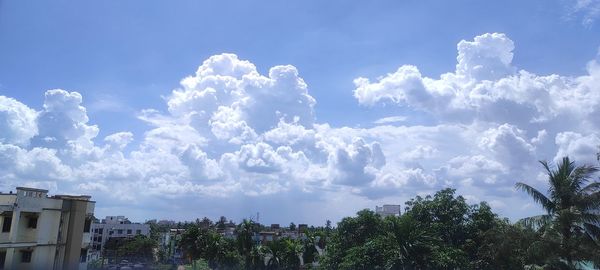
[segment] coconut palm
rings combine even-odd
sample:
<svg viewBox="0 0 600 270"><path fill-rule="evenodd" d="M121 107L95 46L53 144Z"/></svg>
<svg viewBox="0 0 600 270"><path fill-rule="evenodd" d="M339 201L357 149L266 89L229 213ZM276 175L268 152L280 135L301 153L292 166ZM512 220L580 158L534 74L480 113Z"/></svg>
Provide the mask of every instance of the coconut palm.
<svg viewBox="0 0 600 270"><path fill-rule="evenodd" d="M236 230L237 237L236 238L238 250L240 254L244 257L246 263L248 264L250 259L250 253L254 245L253 238L256 226L257 225L253 221L244 219L237 227Z"/></svg>
<svg viewBox="0 0 600 270"><path fill-rule="evenodd" d="M387 264L387 268L392 269L419 269L418 265L426 265L426 258L431 251L431 247L439 240L431 236L426 229L421 227L411 215L404 215L399 217L391 216L386 218L385 222L388 232L385 239L389 247L388 251L390 258Z"/></svg>
<svg viewBox="0 0 600 270"><path fill-rule="evenodd" d="M282 238L284 239L279 239L269 242L264 249L265 258L267 262L267 269L299 269L301 264L300 257L303 252L303 244L299 241L287 238Z"/></svg>
<svg viewBox="0 0 600 270"><path fill-rule="evenodd" d="M544 245L549 252L556 251L558 256L562 259L562 263L566 263L568 268L574 268L577 262L583 260L594 260L598 250L598 242L600 235L600 210L600 183L591 179L598 170L597 167L585 165L577 166L568 157L564 157L554 170L546 161L540 161L548 175L549 185L547 195L536 189L522 182L516 183L516 188L526 192L539 204L546 210L546 214L521 219L520 223L543 231Z"/></svg>

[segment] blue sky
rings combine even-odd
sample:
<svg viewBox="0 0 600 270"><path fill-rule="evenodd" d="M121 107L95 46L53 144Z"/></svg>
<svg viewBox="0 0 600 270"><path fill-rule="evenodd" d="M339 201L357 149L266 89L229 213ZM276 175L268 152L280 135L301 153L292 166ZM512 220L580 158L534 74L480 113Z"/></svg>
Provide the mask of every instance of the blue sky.
<svg viewBox="0 0 600 270"><path fill-rule="evenodd" d="M510 213L511 206L524 204L526 198L509 190L519 178L533 178L533 184L542 186L535 161L571 154L593 162L593 157L585 157L598 143L598 128L594 121L600 96L594 65L598 60L600 4L597 0L530 1L378 1L374 3L342 1L52 1L0 1L0 96L6 97L0 105L0 137L0 157L40 165L26 167L18 162L0 162L1 189L27 184L46 187L55 192L88 193L98 199L97 215L126 214L136 219L161 218L186 219L224 215L238 220L260 210L267 222L307 222L318 224L380 203L401 203L414 196L453 186L473 201L488 200L502 213L513 218L536 212L535 206ZM254 78L264 91L284 91L274 97L255 94L243 84L241 96L220 98L216 104L197 103L190 97L207 89L202 81L187 89L179 81L191 75L199 82L206 76L194 73L208 58L207 70L231 62L252 74L252 66L261 77ZM291 65L296 71L281 68L280 73L295 78L292 87L264 84L272 66ZM457 43L467 41L465 55L476 55L464 61L467 71L457 71ZM503 71L500 77L475 74L471 63ZM509 63L497 62L496 54L510 53ZM566 119L582 124L557 128ZM161 168L150 160L174 162ZM445 142L456 135L465 142ZM197 209L184 209L189 202L199 205ZM439 78L444 73L453 73L457 78ZM573 92L586 102L574 103ZM369 78L369 82L355 83L358 77ZM378 119L395 116L395 123ZM299 132L312 138L298 140ZM400 67L413 64L419 75L409 68ZM458 165L476 163L475 169ZM275 105L284 96L292 99ZM228 107L219 115L217 106ZM448 94L445 85L458 94ZM322 207L316 214L309 208ZM177 97L174 89L186 94ZM546 93L549 97L531 100ZM296 107L298 99L306 106ZM507 154L524 153L514 158Z"/></svg>

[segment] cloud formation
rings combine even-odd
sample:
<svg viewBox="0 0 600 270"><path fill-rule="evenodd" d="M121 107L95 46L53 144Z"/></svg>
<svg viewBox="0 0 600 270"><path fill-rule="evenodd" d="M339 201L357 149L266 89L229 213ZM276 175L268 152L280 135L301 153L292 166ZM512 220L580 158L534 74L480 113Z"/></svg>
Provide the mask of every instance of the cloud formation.
<svg viewBox="0 0 600 270"><path fill-rule="evenodd" d="M500 211L514 218L533 210L522 208L525 198L513 190L514 181L526 181L539 186L537 159L555 159L567 154L583 162L593 162L600 142L600 65L595 61L588 62L587 73L580 76L537 75L512 65L514 42L503 34L491 32L457 44L457 68L436 78L424 77L415 65L402 65L396 71L374 79L355 78L354 96L361 106L395 105L428 115L433 121L411 118L411 113L374 120L371 128L334 127L327 123L317 123L314 109L316 102L297 69L289 65L271 67L267 75L261 75L253 64L232 54L215 55L204 61L195 73L181 80L179 87L166 96L166 110L147 109L137 113L138 118L150 126L143 135L124 131L98 138L100 127L91 124L80 93L58 89L46 91L43 108L36 110L9 97L0 97L0 187L5 189L26 183L55 189L59 192L90 193L99 201L99 210L109 212L131 210L143 218L158 217L189 218L199 215L217 216L229 213L234 217L244 217L259 210L287 221L294 219L317 223L326 218L335 219L378 203L400 203L414 195L431 192L444 187L454 187L470 198L493 201ZM310 212L293 212L296 206L319 205L319 217Z"/></svg>

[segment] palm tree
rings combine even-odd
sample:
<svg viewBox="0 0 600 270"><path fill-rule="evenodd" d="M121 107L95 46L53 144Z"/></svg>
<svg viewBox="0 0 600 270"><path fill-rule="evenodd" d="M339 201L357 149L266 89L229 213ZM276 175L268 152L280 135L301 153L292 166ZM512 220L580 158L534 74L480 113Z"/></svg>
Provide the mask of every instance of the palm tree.
<svg viewBox="0 0 600 270"><path fill-rule="evenodd" d="M250 254L254 245L254 241L253 239L256 225L253 221L244 219L237 227L236 230L237 238L236 238L238 250L240 254L244 257L246 264L250 263Z"/></svg>
<svg viewBox="0 0 600 270"><path fill-rule="evenodd" d="M264 255L267 262L267 269L299 269L301 265L300 257L304 251L304 247L300 241L288 238L283 238L268 242L264 249Z"/></svg>
<svg viewBox="0 0 600 270"><path fill-rule="evenodd" d="M427 256L431 253L431 247L439 240L432 236L426 229L421 227L411 215L406 214L399 217L391 216L386 218L385 222L387 229L386 241L389 245L390 249L388 251L391 256L387 264L388 269L419 269L419 266L426 265Z"/></svg>
<svg viewBox="0 0 600 270"><path fill-rule="evenodd" d="M583 260L591 260L596 261L597 253L599 249L598 241L600 236L600 190L600 183L592 180L593 175L598 171L597 167L587 165L577 166L568 157L564 157L554 170L546 161L540 161L548 175L549 184L547 196L538 190L522 182L516 183L516 188L524 191L546 210L546 214L525 218L519 222L523 224L541 230L543 235L544 246L551 251L555 250L570 269L574 268L577 262Z"/></svg>

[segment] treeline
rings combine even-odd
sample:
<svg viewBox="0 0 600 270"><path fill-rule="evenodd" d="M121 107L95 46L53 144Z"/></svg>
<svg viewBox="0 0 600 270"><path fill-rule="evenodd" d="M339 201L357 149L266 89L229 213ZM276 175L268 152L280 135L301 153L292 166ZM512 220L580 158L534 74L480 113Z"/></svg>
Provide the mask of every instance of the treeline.
<svg viewBox="0 0 600 270"><path fill-rule="evenodd" d="M542 215L526 218L515 223L500 217L484 202L471 206L452 189L444 189L431 196L417 197L407 202L403 215L383 218L369 210L361 210L356 216L344 218L333 229L322 227L309 229L304 236L295 239L283 238L261 244L253 238L259 228L249 220L236 226L236 238L227 238L218 233L214 226L189 226L179 243L190 260L204 259L212 269L467 269L580 269L600 267L600 211L600 184L597 180L597 168L593 166L579 166L565 157L555 168L542 161L548 175L548 190L543 192L523 183L517 183L516 188L525 192L547 211Z"/></svg>

